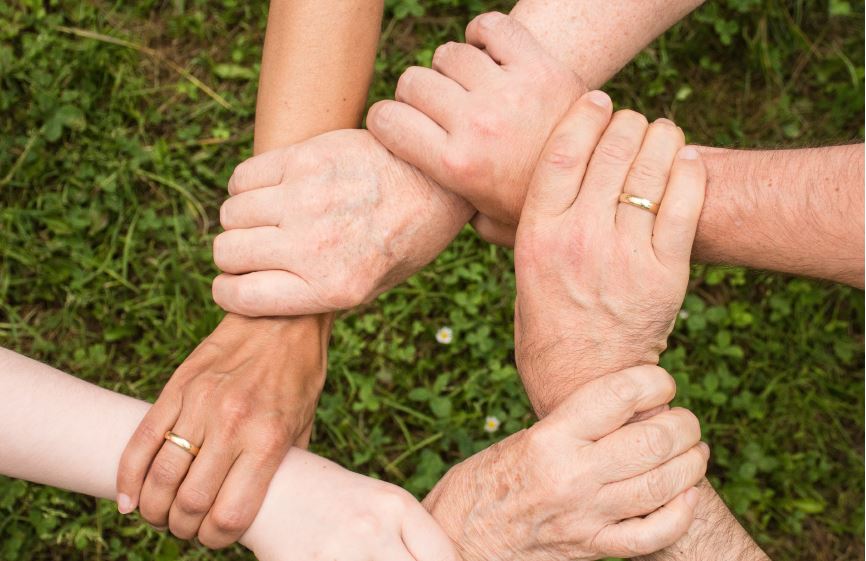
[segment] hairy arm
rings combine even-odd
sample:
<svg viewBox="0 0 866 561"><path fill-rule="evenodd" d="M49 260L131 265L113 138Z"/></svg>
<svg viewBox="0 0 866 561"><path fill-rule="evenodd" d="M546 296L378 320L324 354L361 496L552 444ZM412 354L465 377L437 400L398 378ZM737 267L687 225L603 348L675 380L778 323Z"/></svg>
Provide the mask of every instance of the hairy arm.
<svg viewBox="0 0 866 561"><path fill-rule="evenodd" d="M702 262L731 264L827 279L863 288L864 276L864 146L858 144L823 148L761 151L702 149L708 172L707 194L692 258Z"/></svg>

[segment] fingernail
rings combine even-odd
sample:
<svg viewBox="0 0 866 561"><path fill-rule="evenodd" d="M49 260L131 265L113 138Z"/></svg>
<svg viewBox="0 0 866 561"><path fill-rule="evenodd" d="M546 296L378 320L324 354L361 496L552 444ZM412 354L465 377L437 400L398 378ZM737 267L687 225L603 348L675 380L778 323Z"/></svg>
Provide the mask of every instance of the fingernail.
<svg viewBox="0 0 866 561"><path fill-rule="evenodd" d="M118 511L122 514L128 514L132 512L135 508L132 500L128 495L120 493L117 497L117 501Z"/></svg>
<svg viewBox="0 0 866 561"><path fill-rule="evenodd" d="M699 157L699 153L695 148L690 146L686 146L680 150L679 155L679 159L690 160L697 160Z"/></svg>
<svg viewBox="0 0 866 561"><path fill-rule="evenodd" d="M703 449L707 456L708 458L711 454L711 452L710 448L707 443L703 442L700 442L699 445Z"/></svg>
<svg viewBox="0 0 866 561"><path fill-rule="evenodd" d="M653 123L657 124L668 125L676 127L675 123L672 121L666 118L659 118Z"/></svg>
<svg viewBox="0 0 866 561"><path fill-rule="evenodd" d="M609 96L605 92L597 90L593 90L587 94L587 98L594 104L598 106L606 108L611 105L611 101Z"/></svg>
<svg viewBox="0 0 866 561"><path fill-rule="evenodd" d="M693 487L687 491L684 497L687 504L692 508L693 508L698 504L700 496L699 492L697 488Z"/></svg>

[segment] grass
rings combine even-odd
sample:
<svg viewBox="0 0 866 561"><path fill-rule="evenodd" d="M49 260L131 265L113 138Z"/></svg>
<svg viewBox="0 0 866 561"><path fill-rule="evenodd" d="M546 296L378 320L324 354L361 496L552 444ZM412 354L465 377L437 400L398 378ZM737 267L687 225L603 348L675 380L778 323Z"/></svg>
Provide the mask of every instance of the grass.
<svg viewBox="0 0 866 561"><path fill-rule="evenodd" d="M18 0L0 5L0 343L114 390L151 400L176 366L222 316L210 299L210 240L218 231L216 212L232 167L250 153L255 90L265 17L265 4L223 0L92 2ZM679 402L695 410L713 447L711 478L751 533L776 559L864 559L863 293L848 288L738 269L698 266L664 363L679 379ZM422 495L452 463L533 421L513 366L512 321L513 277L509 252L483 245L467 230L432 266L364 309L345 316L335 327L328 383L319 410L313 449L359 472L391 480ZM607 86L618 105L675 118L693 142L740 147L789 147L863 140L863 2L835 0L719 0L708 4L646 49ZM240 548L214 554L152 531L135 519L121 519L111 503L0 478L0 560L249 559ZM372 100L392 95L397 76L407 65L428 62L437 43L457 37L472 14L508 4L485 0L388 0ZM446 347L434 341L436 328L452 326L456 340ZM504 424L494 436L482 431L485 415L496 415Z"/></svg>

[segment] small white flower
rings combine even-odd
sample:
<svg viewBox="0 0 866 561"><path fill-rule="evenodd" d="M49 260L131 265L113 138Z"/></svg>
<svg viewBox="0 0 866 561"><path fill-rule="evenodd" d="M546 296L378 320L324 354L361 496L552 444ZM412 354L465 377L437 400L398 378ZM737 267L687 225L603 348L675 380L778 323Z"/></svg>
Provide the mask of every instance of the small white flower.
<svg viewBox="0 0 866 561"><path fill-rule="evenodd" d="M501 422L497 417L493 416L487 416L485 420L484 426L484 430L489 433L495 432L500 428Z"/></svg>
<svg viewBox="0 0 866 561"><path fill-rule="evenodd" d="M453 340L453 330L449 327L442 327L437 331L435 336L437 341L442 344L450 344Z"/></svg>
<svg viewBox="0 0 866 561"><path fill-rule="evenodd" d="M678 315L680 319L686 320L689 316L690 315L688 311L684 309L681 309Z"/></svg>

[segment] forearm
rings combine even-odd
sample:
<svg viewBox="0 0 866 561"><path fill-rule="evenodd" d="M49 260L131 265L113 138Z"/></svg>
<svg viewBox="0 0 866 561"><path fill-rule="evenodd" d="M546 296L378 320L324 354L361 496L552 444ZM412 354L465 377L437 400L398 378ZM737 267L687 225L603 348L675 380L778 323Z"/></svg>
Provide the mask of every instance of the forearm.
<svg viewBox="0 0 866 561"><path fill-rule="evenodd" d="M259 153L292 144L331 130L357 127L360 122L372 76L383 5L382 0L271 0L256 109L254 152Z"/></svg>
<svg viewBox="0 0 866 561"><path fill-rule="evenodd" d="M357 127L361 119L372 74L381 20L382 2L375 0L343 0L330 2L318 0L272 0L269 12L257 101L254 141L254 154L296 143L330 130ZM302 345L312 346L314 341L320 342L323 366L333 318L332 314L294 318L260 318L253 320L229 313L225 320L245 329L250 321L283 331L286 344L293 339L303 339Z"/></svg>
<svg viewBox="0 0 866 561"><path fill-rule="evenodd" d="M793 150L758 151L705 149L703 153L708 171L707 193L692 257L700 262L729 264L827 279L863 288L864 272L864 159L863 144Z"/></svg>
<svg viewBox="0 0 866 561"><path fill-rule="evenodd" d="M9 350L0 348L0 468L0 474L111 500L116 496L116 472L124 446L150 407L148 403L101 388ZM289 481L293 470L301 469L312 455L293 448L283 461L274 478L274 482ZM267 497L264 506L241 543L255 550L261 540L259 527L268 524L273 507Z"/></svg>
<svg viewBox="0 0 866 561"><path fill-rule="evenodd" d="M600 87L626 64L642 49L671 26L702 4L704 0L621 0L614 2L593 2L569 0L519 0L511 14L530 30L549 52L574 71L589 89Z"/></svg>
<svg viewBox="0 0 866 561"><path fill-rule="evenodd" d="M768 561L769 558L742 527L709 483L705 480L697 487L701 492L701 499L698 504L695 519L686 535L681 538L674 546L647 556L636 558L640 561L702 561L710 558L716 561Z"/></svg>

